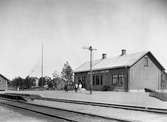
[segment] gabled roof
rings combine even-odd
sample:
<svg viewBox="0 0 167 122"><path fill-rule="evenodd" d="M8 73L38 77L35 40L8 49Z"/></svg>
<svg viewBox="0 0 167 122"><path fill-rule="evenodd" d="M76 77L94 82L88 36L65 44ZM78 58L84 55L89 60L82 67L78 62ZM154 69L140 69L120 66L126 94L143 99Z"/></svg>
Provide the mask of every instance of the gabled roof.
<svg viewBox="0 0 167 122"><path fill-rule="evenodd" d="M9 79L4 76L1 74L0 73L0 77L1 77L6 80L9 81Z"/></svg>
<svg viewBox="0 0 167 122"><path fill-rule="evenodd" d="M108 58L104 59L94 60L92 63L92 70L97 70L110 69L124 67L130 67L132 66L137 62L143 57L146 55L148 55L153 61L154 59L154 61L158 68L161 68L159 69L164 70L163 66L159 63L157 59L154 57L150 51L142 51L144 52L139 52L131 54L127 54L123 56L120 55L112 58ZM77 68L76 68L74 72L76 73L77 72L85 72L90 70L90 62L86 62L84 63L80 66Z"/></svg>

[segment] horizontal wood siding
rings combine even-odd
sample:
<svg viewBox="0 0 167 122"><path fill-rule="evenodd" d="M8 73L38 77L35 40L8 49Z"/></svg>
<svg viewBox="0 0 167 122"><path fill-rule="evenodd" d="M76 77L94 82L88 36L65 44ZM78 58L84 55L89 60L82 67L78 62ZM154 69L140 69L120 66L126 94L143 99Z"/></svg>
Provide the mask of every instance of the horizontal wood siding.
<svg viewBox="0 0 167 122"><path fill-rule="evenodd" d="M117 91L127 91L128 89L128 68L124 67L123 68L113 69L110 70L110 77L111 75L110 82L110 86L115 88L112 90ZM113 81L112 76L115 75L120 75L118 74L123 74L125 79L125 81L121 87L119 86L113 86L112 83L113 82L112 79Z"/></svg>
<svg viewBox="0 0 167 122"><path fill-rule="evenodd" d="M103 90L104 86L109 86L111 89L108 90L123 91L127 91L128 87L128 69L123 67L124 68L114 69L104 70L98 71L94 71L93 74L94 75L102 76L102 84L98 85L93 85L93 90ZM75 73L75 80L76 84L78 81L78 77L80 77L80 78L84 76L86 77L85 85L84 85L86 89L90 89L90 73L88 72L82 72L78 73ZM125 83L124 81L123 86L119 87L119 86L113 86L112 81L112 76L115 75L120 75L118 74L123 74L125 77ZM114 89L112 88L114 87Z"/></svg>
<svg viewBox="0 0 167 122"><path fill-rule="evenodd" d="M1 77L0 78L0 90L7 90L7 80Z"/></svg>
<svg viewBox="0 0 167 122"><path fill-rule="evenodd" d="M156 89L154 90L160 89L161 79L161 70L154 64L152 60L148 57L148 66L145 66L145 57L144 57L140 60L134 65L130 68L129 86L129 89L132 90L141 90L145 88Z"/></svg>

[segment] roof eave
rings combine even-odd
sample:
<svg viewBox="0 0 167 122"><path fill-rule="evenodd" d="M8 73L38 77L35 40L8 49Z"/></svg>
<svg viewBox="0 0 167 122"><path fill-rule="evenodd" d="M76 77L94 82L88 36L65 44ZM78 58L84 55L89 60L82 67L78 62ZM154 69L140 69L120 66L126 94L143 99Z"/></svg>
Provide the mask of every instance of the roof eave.
<svg viewBox="0 0 167 122"><path fill-rule="evenodd" d="M120 68L130 68L130 66L128 65L123 65L123 66L109 67L105 68L93 69L92 70L93 71L106 70L110 70ZM83 71L79 70L81 71L74 71L74 73L88 72L91 70L82 70Z"/></svg>
<svg viewBox="0 0 167 122"><path fill-rule="evenodd" d="M151 55L154 60L158 63L158 66L160 70L165 70L165 69L155 57L149 50L147 53L146 53L133 63L130 67L132 67L133 66L145 56L149 54Z"/></svg>

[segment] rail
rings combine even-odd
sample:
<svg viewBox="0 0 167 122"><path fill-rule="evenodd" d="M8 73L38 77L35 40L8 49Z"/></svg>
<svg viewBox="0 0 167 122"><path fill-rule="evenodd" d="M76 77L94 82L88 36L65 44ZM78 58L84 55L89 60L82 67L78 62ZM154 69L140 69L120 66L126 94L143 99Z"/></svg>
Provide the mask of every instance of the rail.
<svg viewBox="0 0 167 122"><path fill-rule="evenodd" d="M1 100L5 100L0 102L2 104L3 104L14 107L30 111L41 114L52 117L58 118L64 120L74 122L76 122L81 121L77 119L79 115L79 118L82 118L83 121L88 121L88 119L96 119L94 120L103 119L101 120L108 122L106 121L123 122L131 122L128 120L126 120L114 118L102 116L88 113L81 112L70 110L68 110L60 108L46 106L35 104L20 100L17 99L17 100L6 98L5 98L0 95L1 99ZM74 117L76 116L77 118ZM64 114L61 114L62 113ZM72 116L69 116L70 115Z"/></svg>
<svg viewBox="0 0 167 122"><path fill-rule="evenodd" d="M167 109L157 108L156 108L141 106L126 105L120 104L105 103L95 102L84 101L78 100L73 100L63 99L51 98L41 97L40 95L30 94L26 94L10 93L6 93L4 94L0 94L0 97L12 99L14 99L26 102L27 101L36 99L39 100L53 101L60 102L68 103L77 104L89 105L93 106L108 107L121 109L132 110L137 111L150 112L154 113L167 114Z"/></svg>
<svg viewBox="0 0 167 122"><path fill-rule="evenodd" d="M38 99L43 100L54 101L59 102L70 103L77 104L81 104L94 106L107 107L122 109L131 110L137 111L150 112L154 113L167 114L167 109L155 108L150 107L138 106L129 105L115 104L102 103L96 102L90 102L86 101L74 100L61 99L51 98L46 98L42 97Z"/></svg>

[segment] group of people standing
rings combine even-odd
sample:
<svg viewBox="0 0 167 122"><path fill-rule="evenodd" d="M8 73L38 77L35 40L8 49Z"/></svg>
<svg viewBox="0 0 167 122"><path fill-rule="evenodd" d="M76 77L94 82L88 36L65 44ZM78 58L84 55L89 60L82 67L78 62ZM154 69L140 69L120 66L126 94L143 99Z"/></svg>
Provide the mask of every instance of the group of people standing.
<svg viewBox="0 0 167 122"><path fill-rule="evenodd" d="M79 83L75 83L74 88L75 92L79 91L77 90L81 91L82 87L82 83L81 82ZM68 86L69 85L65 84L64 89L66 91L68 91Z"/></svg>
<svg viewBox="0 0 167 122"><path fill-rule="evenodd" d="M80 83L76 83L75 86L74 90L75 88L75 92L77 92L77 91L82 89L82 84Z"/></svg>
<svg viewBox="0 0 167 122"><path fill-rule="evenodd" d="M77 92L77 91L82 89L82 84L80 83L76 83L75 86L74 90L75 88L75 92Z"/></svg>

